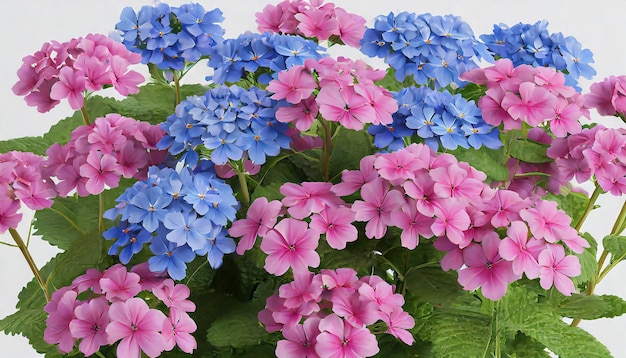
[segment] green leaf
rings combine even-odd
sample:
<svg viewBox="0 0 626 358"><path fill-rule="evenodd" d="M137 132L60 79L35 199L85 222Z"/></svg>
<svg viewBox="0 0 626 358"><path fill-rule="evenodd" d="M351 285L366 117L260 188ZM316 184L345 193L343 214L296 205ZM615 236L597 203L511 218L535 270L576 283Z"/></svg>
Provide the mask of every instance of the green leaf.
<svg viewBox="0 0 626 358"><path fill-rule="evenodd" d="M360 160L364 157L374 152L371 136L365 131L356 131L347 129L343 127L338 127L336 134L333 138L332 145L332 149L329 168L330 178L337 177L344 169L359 169L360 165Z"/></svg>
<svg viewBox="0 0 626 358"><path fill-rule="evenodd" d="M603 238L603 247L611 254L611 258L610 262L613 263L617 261L623 261L626 257L626 236L614 235L608 235Z"/></svg>
<svg viewBox="0 0 626 358"><path fill-rule="evenodd" d="M504 152L501 150L491 150L484 147L478 150L470 148L471 149L459 148L451 152L459 161L470 163L475 168L485 173L489 179L497 181L507 181L509 173L508 169L500 164L504 161L500 158Z"/></svg>
<svg viewBox="0 0 626 358"><path fill-rule="evenodd" d="M510 287L507 295L503 298L501 303L505 313L505 323L508 329L520 331L547 347L551 351L563 358L572 357L611 357L610 351L592 335L580 328L570 326L564 322L551 305L537 302L537 296L529 293L522 287Z"/></svg>
<svg viewBox="0 0 626 358"><path fill-rule="evenodd" d="M507 341L505 349L505 353L509 355L506 356L512 358L516 357L525 358L549 358L550 354L546 351L544 346L533 339L518 331L514 339L511 341Z"/></svg>
<svg viewBox="0 0 626 358"><path fill-rule="evenodd" d="M35 219L33 225L35 235L40 235L42 239L62 249L68 249L73 242L80 239L86 239L89 237L98 237L98 196L89 196L80 198L76 197L56 198L51 208L40 210L35 213Z"/></svg>
<svg viewBox="0 0 626 358"><path fill-rule="evenodd" d="M590 244L590 247L586 249L580 254L575 254L579 259L581 266L581 273L578 277L573 277L572 280L576 286L583 287L585 286L585 284L595 278L598 268L598 264L596 256L597 252L597 243L595 239L588 233L586 232L579 235L584 239Z"/></svg>
<svg viewBox="0 0 626 358"><path fill-rule="evenodd" d="M405 277L407 289L418 298L422 302L426 302L437 305L449 304L451 301L456 299L459 294L464 292L457 281L457 276L456 272L448 271L444 271L439 267L427 266L412 270Z"/></svg>
<svg viewBox="0 0 626 358"><path fill-rule="evenodd" d="M571 296L562 298L558 304L554 306L556 313L564 317L577 318L588 320L596 319L604 317L605 313L611 310L611 308L608 303L603 300L601 296L591 295L593 296L588 296L581 294L574 294Z"/></svg>
<svg viewBox="0 0 626 358"><path fill-rule="evenodd" d="M546 152L548 145L527 139L516 139L511 142L510 149L510 153L511 157L515 158L527 163L544 163L551 162L554 160L547 156Z"/></svg>
<svg viewBox="0 0 626 358"><path fill-rule="evenodd" d="M0 153L6 153L12 151L26 152L30 152L39 155L44 155L49 146L46 142L44 142L42 137L21 137L23 138L12 139L8 140L0 141Z"/></svg>
<svg viewBox="0 0 626 358"><path fill-rule="evenodd" d="M395 76L395 71L392 67L388 67L386 74L384 78L380 80L375 82L376 85L384 87L390 91L398 91L404 88L410 87L416 85L416 83L412 76L408 76L402 81L398 81Z"/></svg>
<svg viewBox="0 0 626 358"><path fill-rule="evenodd" d="M212 323L207 332L207 339L209 343L216 347L242 347L259 345L269 334L261 325L258 321L257 315L262 308L257 305L247 304L242 304L236 306L229 310L228 314L224 314Z"/></svg>
<svg viewBox="0 0 626 358"><path fill-rule="evenodd" d="M459 92L463 97L469 101L476 101L485 95L487 89L486 85L480 85L473 83L469 83L462 88L461 88Z"/></svg>
<svg viewBox="0 0 626 358"><path fill-rule="evenodd" d="M572 223L578 222L585 210L587 203L589 199L586 194L571 191L564 195L557 195L549 193L543 198L557 202L558 208L562 210L567 213L570 218L572 218Z"/></svg>

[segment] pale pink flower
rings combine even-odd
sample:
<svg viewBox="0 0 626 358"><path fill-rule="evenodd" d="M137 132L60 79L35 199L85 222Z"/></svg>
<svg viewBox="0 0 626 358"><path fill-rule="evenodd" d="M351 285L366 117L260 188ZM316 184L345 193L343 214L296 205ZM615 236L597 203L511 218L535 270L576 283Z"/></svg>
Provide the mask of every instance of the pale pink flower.
<svg viewBox="0 0 626 358"><path fill-rule="evenodd" d="M197 348L197 343L195 339L191 334L197 330L197 326L193 319L185 312L171 307L168 317L163 321L161 330L165 343L164 350L169 351L173 349L176 345L185 353L192 354L193 350Z"/></svg>
<svg viewBox="0 0 626 358"><path fill-rule="evenodd" d="M414 337L408 330L414 327L415 323L414 319L406 312L402 308L398 307L394 307L393 311L381 315L381 318L388 328L386 332L401 340L403 342L408 345L412 345L414 341Z"/></svg>
<svg viewBox="0 0 626 358"><path fill-rule="evenodd" d="M467 201L476 200L480 195L483 189L484 185L481 181L470 177L467 170L463 169L460 165L449 165L451 166L435 168L430 171L430 176L434 182L433 189L434 193L440 198L457 198Z"/></svg>
<svg viewBox="0 0 626 358"><path fill-rule="evenodd" d="M361 296L361 299L375 303L379 311L387 313L391 312L395 307L401 307L404 303L404 297L400 294L394 292L395 287L376 276L369 276L361 278L362 284L359 286L358 291Z"/></svg>
<svg viewBox="0 0 626 358"><path fill-rule="evenodd" d="M59 72L59 81L53 84L49 93L50 99L59 100L67 98L71 108L77 110L83 107L84 101L83 91L85 90L85 76L83 72L79 70L75 70L70 67L63 67Z"/></svg>
<svg viewBox="0 0 626 358"><path fill-rule="evenodd" d="M561 245L553 244L548 244L544 250L539 254L538 261L540 268L540 286L548 291L554 284L558 291L569 297L575 290L574 285L570 278L580 275L581 271L581 267L578 257L571 255L565 255L564 249Z"/></svg>
<svg viewBox="0 0 626 358"><path fill-rule="evenodd" d="M342 178L341 182L334 185L330 190L339 196L346 196L354 193L361 188L364 184L373 180L379 176L375 169L374 164L377 156L372 155L361 158L359 170L344 170L342 173Z"/></svg>
<svg viewBox="0 0 626 358"><path fill-rule="evenodd" d="M277 80L272 80L267 87L267 91L275 93L270 97L276 100L285 99L288 103L296 104L311 96L313 92L318 86L317 82L309 72L307 72L305 66L295 66L280 72L279 71Z"/></svg>
<svg viewBox="0 0 626 358"><path fill-rule="evenodd" d="M139 89L138 85L144 82L144 77L138 72L132 70L128 70L130 63L127 59L119 56L112 56L110 62L112 83L116 91L122 95L127 96L131 94L139 93Z"/></svg>
<svg viewBox="0 0 626 358"><path fill-rule="evenodd" d="M445 235L451 242L458 245L460 243L464 240L464 231L468 229L471 223L470 218L465 208L456 201L449 200L439 202L434 207L435 220L431 226L432 232L437 236L441 236Z"/></svg>
<svg viewBox="0 0 626 358"><path fill-rule="evenodd" d="M267 232L275 225L279 213L282 207L282 203L276 200L268 202L265 197L260 197L252 202L246 214L246 218L237 220L233 222L231 227L228 231L229 235L233 237L241 237L236 250L239 255L243 255L244 252L251 249L254 245L257 237L264 237Z"/></svg>
<svg viewBox="0 0 626 358"><path fill-rule="evenodd" d="M169 279L165 279L162 285L152 289L153 294L164 303L167 307L184 312L191 312L195 311L196 307L194 302L187 299L190 295L190 290L188 286L184 284L175 284L173 280Z"/></svg>
<svg viewBox="0 0 626 358"><path fill-rule="evenodd" d="M339 31L339 36L343 43L354 48L360 48L361 46L360 41L365 33L366 27L365 25L366 19L358 15L346 12L343 8L338 7L334 9L338 21Z"/></svg>
<svg viewBox="0 0 626 358"><path fill-rule="evenodd" d="M373 324L381 318L377 303L366 298L362 300L360 295L344 290L340 290L332 295L332 311L339 316L345 319L346 322L356 327L361 327Z"/></svg>
<svg viewBox="0 0 626 358"><path fill-rule="evenodd" d="M299 21L298 30L301 31L304 36L309 37L314 37L320 40L327 40L332 35L339 35L339 24L331 8L323 7L321 8L310 8L293 16Z"/></svg>
<svg viewBox="0 0 626 358"><path fill-rule="evenodd" d="M510 114L512 118L521 120L533 126L537 126L544 121L554 117L554 110L556 103L556 97L543 88L537 86L533 83L529 82L525 82L519 85L519 96L512 92L507 93L502 100L502 107Z"/></svg>
<svg viewBox="0 0 626 358"><path fill-rule="evenodd" d="M307 315L319 311L319 307L317 304L321 299L321 295L323 290L322 283L322 279L320 275L316 275L307 271L308 272L296 273L292 282L284 284L279 287L279 297L284 298L283 305L289 309L296 309L300 314Z"/></svg>
<svg viewBox="0 0 626 358"><path fill-rule="evenodd" d="M276 112L276 117L277 121L285 123L293 123L298 131L306 131L310 129L318 114L318 106L314 95L303 99L295 105L281 105Z"/></svg>
<svg viewBox="0 0 626 358"><path fill-rule="evenodd" d="M307 217L312 213L319 213L328 206L333 207L341 205L345 203L331 191L332 183L328 182L302 182L302 186L292 183L285 183L280 188L280 193L285 196L282 201L283 205L288 208L287 211L293 218L300 219Z"/></svg>
<svg viewBox="0 0 626 358"><path fill-rule="evenodd" d="M352 86L341 88L338 84L329 83L321 88L317 96L317 100L319 107L319 111L325 119L329 121L338 122L346 128L356 130L362 130L365 123L371 123L374 118L376 118L376 114L373 108L367 99L357 94Z"/></svg>
<svg viewBox="0 0 626 358"><path fill-rule="evenodd" d="M567 133L574 134L580 133L582 127L579 120L583 114L580 107L576 103L571 103L562 97L558 97L555 108L555 117L550 120L550 131L557 137L566 137Z"/></svg>
<svg viewBox="0 0 626 358"><path fill-rule="evenodd" d="M413 154L404 150L401 150L378 156L373 163L381 178L388 180L392 183L398 181L400 184L407 180L415 179L415 172L424 168L423 163Z"/></svg>
<svg viewBox="0 0 626 358"><path fill-rule="evenodd" d="M77 297L77 292L73 290L69 287L65 287L53 293L51 301L47 303L44 309L48 314L46 321L46 327L44 331L44 341L50 344L54 344L58 343L58 350L64 353L68 353L72 351L74 346L75 338L71 333L69 326L72 320L76 318L74 314L75 309L79 304Z"/></svg>
<svg viewBox="0 0 626 358"><path fill-rule="evenodd" d="M344 207L328 207L318 214L313 214L311 217L310 228L320 233L325 235L326 240L330 247L339 250L343 250L348 242L356 241L358 237L358 230L351 224L354 220L355 214L350 208Z"/></svg>
<svg viewBox="0 0 626 358"><path fill-rule="evenodd" d="M125 301L134 296L141 291L141 286L139 283L140 278L138 274L127 271L126 267L120 264L117 264L105 270L99 281L100 287L103 293L105 293L108 300L112 302L119 301Z"/></svg>
<svg viewBox="0 0 626 358"><path fill-rule="evenodd" d="M85 189L91 194L95 195L100 193L105 190L105 186L112 187L117 187L120 180L120 175L118 169L119 166L115 157L110 154L103 154L97 151L93 151L87 156L86 163L80 166L80 176L87 179L85 185Z"/></svg>
<svg viewBox="0 0 626 358"><path fill-rule="evenodd" d="M294 272L303 272L308 270L308 267L317 267L320 262L320 258L315 250L318 246L319 236L315 231L309 229L306 222L289 218L281 220L272 230L267 232L261 244L261 250L268 255L265 262L265 266L266 271L278 276L282 275L291 267Z"/></svg>
<svg viewBox="0 0 626 358"><path fill-rule="evenodd" d="M391 225L391 217L394 211L398 210L405 203L403 194L399 191L394 189L390 191L389 182L383 179L378 178L363 185L361 189L361 197L365 200L356 200L353 204L351 208L356 214L354 220L367 222L365 229L365 233L368 238L382 238L386 232L388 225Z"/></svg>
<svg viewBox="0 0 626 358"><path fill-rule="evenodd" d="M412 251L419 243L419 237L422 236L426 238L430 238L434 235L431 229L431 225L433 224L433 218L425 216L418 211L416 200L407 198L405 206L404 204L401 211L396 211L391 217L391 224L403 230L400 236L401 240L402 246Z"/></svg>
<svg viewBox="0 0 626 358"><path fill-rule="evenodd" d="M376 338L367 328L353 326L334 314L330 314L321 320L319 324L319 329L321 332L317 337L316 351L320 357L337 358L354 358L369 357L377 354L379 350Z"/></svg>
<svg viewBox="0 0 626 358"><path fill-rule="evenodd" d="M545 242L532 237L528 239L528 229L525 223L515 220L507 230L507 236L501 241L498 252L502 258L512 262L512 271L517 275L524 273L530 280L539 277L539 266L537 262L538 255L545 248Z"/></svg>
<svg viewBox="0 0 626 358"><path fill-rule="evenodd" d="M166 342L163 336L159 331L163 328L163 324L167 319L165 315L160 311L155 309L150 309L145 301L141 298L133 297L125 301L113 303L109 309L109 316L111 321L106 329L109 339L109 344L113 344L119 340L117 351L117 357L140 357L142 351L147 355L152 358L159 356L166 347Z"/></svg>

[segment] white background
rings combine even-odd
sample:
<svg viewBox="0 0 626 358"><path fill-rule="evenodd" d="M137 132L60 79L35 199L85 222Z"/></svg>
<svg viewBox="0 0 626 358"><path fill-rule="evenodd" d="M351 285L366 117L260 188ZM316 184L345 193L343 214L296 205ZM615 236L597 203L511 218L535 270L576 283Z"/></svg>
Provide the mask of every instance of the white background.
<svg viewBox="0 0 626 358"><path fill-rule="evenodd" d="M592 1L579 0L469 1L438 0L434 1L368 0L336 0L335 4L366 18L370 26L374 17L381 14L404 11L437 15L453 14L462 17L473 29L476 36L491 32L494 23L514 24L519 22L532 23L544 19L550 22L549 31L575 36L584 47L592 49L598 74L593 81L601 81L605 76L626 74L626 29L623 25L626 2L618 0ZM109 33L117 22L122 8L130 5L136 9L152 2L147 0L119 0L97 1L71 0L3 1L3 30L0 35L2 45L0 87L0 140L29 135L40 135L59 119L68 116L71 112L66 101L44 116L26 105L22 98L13 95L10 89L17 79L16 72L21 64L21 58L40 49L42 43L52 40L63 42L88 33ZM32 276L18 249L0 245L0 318L13 313L18 293ZM201 2L207 10L217 7L223 10L225 18L226 37L234 37L246 30L256 31L254 12L261 11L267 2L258 0L214 0ZM626 357L625 333L626 329L626 316L613 319L583 322L583 326L609 347L615 357ZM594 212L583 229L600 239L607 234L624 199L602 197L600 203L602 207ZM22 337L10 337L0 333L0 357L39 357ZM626 286L623 279L626 269L618 267L598 286L597 293L615 294L626 299ZM30 247L38 266L42 266L57 251L37 238L33 238ZM605 118L596 118L609 126L620 125L616 121ZM0 241L13 242L8 234L2 234ZM169 5L180 5L186 1L172 0ZM24 217L24 223L33 218L28 212ZM21 227L20 232L26 237L27 227ZM582 87L587 89L590 82L583 82ZM203 78L203 74L198 72L198 78Z"/></svg>

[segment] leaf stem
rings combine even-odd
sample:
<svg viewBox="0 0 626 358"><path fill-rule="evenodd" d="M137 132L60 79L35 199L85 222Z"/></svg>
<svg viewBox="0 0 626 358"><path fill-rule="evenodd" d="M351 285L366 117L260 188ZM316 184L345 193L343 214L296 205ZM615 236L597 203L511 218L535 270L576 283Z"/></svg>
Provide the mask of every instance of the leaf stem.
<svg viewBox="0 0 626 358"><path fill-rule="evenodd" d="M103 192L98 195L99 200L99 206L98 225L98 229L99 233L103 233L104 231L104 221L103 214L104 216L105 207L104 192Z"/></svg>
<svg viewBox="0 0 626 358"><path fill-rule="evenodd" d="M323 119L320 118L320 123L323 128L324 133L323 134L324 141L323 146L323 161L322 165L323 171L323 177L325 181L329 181L329 168L330 154L332 146L332 141L331 132L327 122Z"/></svg>
<svg viewBox="0 0 626 358"><path fill-rule="evenodd" d="M18 247L22 253L27 263L44 294L47 303L51 300L47 290L47 286L29 251L27 247L18 232L14 228L9 228L10 234L16 243Z"/></svg>
<svg viewBox="0 0 626 358"><path fill-rule="evenodd" d="M246 178L247 176L245 173L239 170L236 170L236 174L239 180L239 183L241 188L241 192L243 196L244 205L247 207L250 203L250 196Z"/></svg>
<svg viewBox="0 0 626 358"><path fill-rule="evenodd" d="M181 101L180 86L180 78L177 71L175 69L173 72L174 85L175 89L175 105L177 106L179 105Z"/></svg>
<svg viewBox="0 0 626 358"><path fill-rule="evenodd" d="M91 124L89 120L89 117L85 106L84 106L80 109L84 124L88 126Z"/></svg>
<svg viewBox="0 0 626 358"><path fill-rule="evenodd" d="M582 215L574 227L579 232L582 226L589 214L593 209L597 199L598 199L599 195L603 192L602 188L596 182L595 187L595 188L592 194L592 195L588 201L584 211Z"/></svg>

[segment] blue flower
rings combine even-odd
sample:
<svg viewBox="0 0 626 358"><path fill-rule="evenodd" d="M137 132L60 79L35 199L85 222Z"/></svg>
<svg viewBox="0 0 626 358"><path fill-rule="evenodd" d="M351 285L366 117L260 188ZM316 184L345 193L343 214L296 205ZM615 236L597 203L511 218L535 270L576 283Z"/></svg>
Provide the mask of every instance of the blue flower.
<svg viewBox="0 0 626 358"><path fill-rule="evenodd" d="M155 232L167 212L166 208L172 200L172 196L164 195L161 187L147 187L147 188L137 193L130 202L131 205L126 206L125 210L127 210L128 216L128 221L131 223L141 223L144 228L150 232Z"/></svg>
<svg viewBox="0 0 626 358"><path fill-rule="evenodd" d="M207 255L207 260L212 268L216 269L222 266L224 254L228 254L234 252L236 247L234 240L226 235L226 231L223 227L213 231L213 235L206 240L206 245L201 249L195 251L200 256Z"/></svg>
<svg viewBox="0 0 626 358"><path fill-rule="evenodd" d="M213 227L211 221L203 217L199 217L193 212L171 212L166 215L163 223L166 228L170 230L166 235L168 241L175 243L179 246L186 244L193 250L197 250L205 246L206 235L210 233Z"/></svg>
<svg viewBox="0 0 626 358"><path fill-rule="evenodd" d="M149 269L154 272L162 272L167 271L170 277L176 280L182 280L186 275L186 264L194 259L196 255L188 245L177 246L177 244L169 241L159 236L156 236L149 247L154 255L148 259Z"/></svg>

